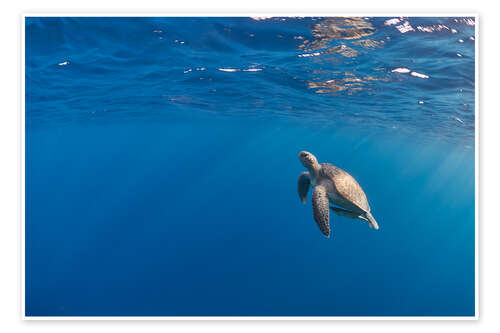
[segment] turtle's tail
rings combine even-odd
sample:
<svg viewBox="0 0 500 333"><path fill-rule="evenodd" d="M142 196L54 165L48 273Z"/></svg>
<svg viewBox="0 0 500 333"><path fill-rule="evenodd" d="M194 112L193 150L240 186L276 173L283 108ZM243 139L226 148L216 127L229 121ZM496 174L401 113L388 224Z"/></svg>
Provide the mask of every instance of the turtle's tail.
<svg viewBox="0 0 500 333"><path fill-rule="evenodd" d="M368 220L369 225L375 229L376 230L380 229L377 222L370 212L368 212L367 211L366 216Z"/></svg>

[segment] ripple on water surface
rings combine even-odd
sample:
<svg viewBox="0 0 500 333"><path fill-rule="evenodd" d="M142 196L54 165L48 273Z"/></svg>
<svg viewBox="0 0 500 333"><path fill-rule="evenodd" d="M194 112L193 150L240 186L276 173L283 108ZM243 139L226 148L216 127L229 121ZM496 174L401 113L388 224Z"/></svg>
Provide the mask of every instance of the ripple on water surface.
<svg viewBox="0 0 500 333"><path fill-rule="evenodd" d="M177 18L27 18L26 29L26 59L27 125L32 126L53 123L125 119L129 117L159 120L187 112L214 114L220 116L248 116L297 118L306 121L319 120L337 125L341 121L360 125L404 129L457 140L472 140L474 135L475 25L474 18L376 17L327 17Z"/></svg>

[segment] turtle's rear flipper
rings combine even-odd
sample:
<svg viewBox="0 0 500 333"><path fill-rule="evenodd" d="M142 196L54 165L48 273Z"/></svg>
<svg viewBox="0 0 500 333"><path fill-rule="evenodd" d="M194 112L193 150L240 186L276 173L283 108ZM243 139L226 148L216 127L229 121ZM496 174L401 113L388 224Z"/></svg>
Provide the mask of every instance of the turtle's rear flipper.
<svg viewBox="0 0 500 333"><path fill-rule="evenodd" d="M361 219L366 221L369 222L369 220L363 216L357 213L340 208L336 207L330 207L331 211L332 210L338 214L349 218L356 219Z"/></svg>
<svg viewBox="0 0 500 333"><path fill-rule="evenodd" d="M374 228L375 230L379 230L379 228L378 224L375 219L371 214L370 212L367 212L366 215L367 218L370 226Z"/></svg>

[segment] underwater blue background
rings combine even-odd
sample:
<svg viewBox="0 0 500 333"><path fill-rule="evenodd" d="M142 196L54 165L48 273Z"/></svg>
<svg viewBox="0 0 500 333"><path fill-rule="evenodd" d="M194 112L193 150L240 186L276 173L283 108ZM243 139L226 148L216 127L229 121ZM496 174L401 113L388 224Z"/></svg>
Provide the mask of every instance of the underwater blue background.
<svg viewBox="0 0 500 333"><path fill-rule="evenodd" d="M27 17L25 24L26 75L25 304L27 316L466 316L475 315L474 106L474 18L229 18ZM381 230L370 230L365 222L331 214L332 238L324 238L313 220L310 197L304 206L297 196L297 177L304 169L297 157L299 150L310 150L322 162L329 162L351 173L363 187Z"/></svg>

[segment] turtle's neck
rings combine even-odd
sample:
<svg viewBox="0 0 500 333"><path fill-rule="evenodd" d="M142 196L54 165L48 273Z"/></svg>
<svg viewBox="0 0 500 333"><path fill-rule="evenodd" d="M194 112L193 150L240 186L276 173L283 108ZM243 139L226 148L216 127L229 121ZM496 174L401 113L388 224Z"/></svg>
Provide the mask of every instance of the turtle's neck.
<svg viewBox="0 0 500 333"><path fill-rule="evenodd" d="M321 165L317 162L315 163L309 167L308 168L311 174L314 178L316 178L318 177L321 166L319 166Z"/></svg>

